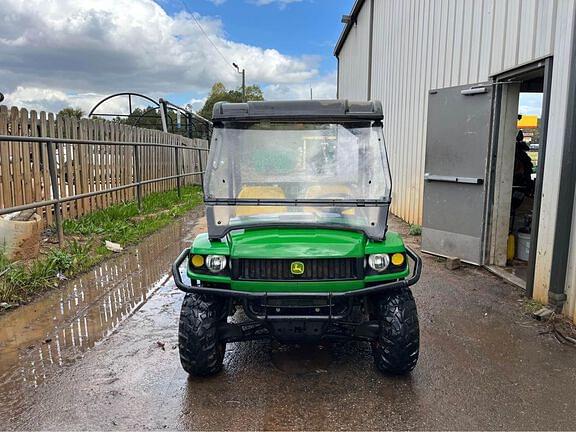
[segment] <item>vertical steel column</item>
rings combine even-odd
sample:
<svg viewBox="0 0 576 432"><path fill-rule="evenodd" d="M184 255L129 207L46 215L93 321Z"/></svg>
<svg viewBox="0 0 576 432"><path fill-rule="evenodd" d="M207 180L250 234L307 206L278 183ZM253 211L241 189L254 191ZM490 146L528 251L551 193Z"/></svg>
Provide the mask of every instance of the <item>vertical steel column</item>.
<svg viewBox="0 0 576 432"><path fill-rule="evenodd" d="M181 179L180 175L179 158L179 149L177 146L175 149L175 157L176 171L177 179L176 177L177 187L177 192L178 198L181 198Z"/></svg>
<svg viewBox="0 0 576 432"><path fill-rule="evenodd" d="M57 200L54 206L54 212L58 241L60 247L63 247L64 239L62 221L62 215L60 198L56 165L54 143L52 140L46 140L47 147L49 170L53 199Z"/></svg>
<svg viewBox="0 0 576 432"><path fill-rule="evenodd" d="M142 207L142 191L141 178L140 163L139 148L138 144L133 146L134 152L134 164L135 176L136 190L138 210L141 211Z"/></svg>
<svg viewBox="0 0 576 432"><path fill-rule="evenodd" d="M186 114L187 122L187 130L188 138L193 138L193 130L192 117L191 113L187 112Z"/></svg>
<svg viewBox="0 0 576 432"><path fill-rule="evenodd" d="M161 118L162 126L164 132L169 132L168 129L168 115L167 104L165 100L161 99L159 99L159 110Z"/></svg>

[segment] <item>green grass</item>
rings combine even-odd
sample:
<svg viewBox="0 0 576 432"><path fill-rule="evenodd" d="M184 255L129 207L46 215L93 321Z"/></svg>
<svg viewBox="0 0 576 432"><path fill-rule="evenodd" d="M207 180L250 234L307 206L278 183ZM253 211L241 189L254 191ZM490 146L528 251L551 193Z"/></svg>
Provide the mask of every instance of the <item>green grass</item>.
<svg viewBox="0 0 576 432"><path fill-rule="evenodd" d="M0 303L24 303L40 293L57 286L63 276L69 278L86 271L113 253L104 248L104 241L108 240L125 246L137 243L145 237L167 225L176 218L185 214L201 202L201 189L195 186L182 188L182 196L179 200L176 191L151 194L143 199L142 211L138 212L136 203L132 202L116 205L92 213L75 220L66 220L63 225L66 243L62 250L56 246L43 253L39 258L28 262L10 263L0 252Z"/></svg>

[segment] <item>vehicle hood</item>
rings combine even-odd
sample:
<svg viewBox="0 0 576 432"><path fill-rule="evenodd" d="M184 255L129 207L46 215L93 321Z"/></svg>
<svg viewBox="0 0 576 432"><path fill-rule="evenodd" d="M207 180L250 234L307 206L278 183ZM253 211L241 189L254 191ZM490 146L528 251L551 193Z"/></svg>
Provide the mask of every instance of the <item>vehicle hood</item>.
<svg viewBox="0 0 576 432"><path fill-rule="evenodd" d="M249 229L232 232L229 237L231 257L236 258L310 258L363 257L366 241L364 234L356 232L325 229L275 228L273 229Z"/></svg>

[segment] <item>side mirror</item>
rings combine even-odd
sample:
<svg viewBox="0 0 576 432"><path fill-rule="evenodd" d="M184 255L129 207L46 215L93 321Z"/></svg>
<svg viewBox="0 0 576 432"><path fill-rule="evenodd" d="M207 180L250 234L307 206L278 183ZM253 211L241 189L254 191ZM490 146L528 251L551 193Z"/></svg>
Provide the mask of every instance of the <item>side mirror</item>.
<svg viewBox="0 0 576 432"><path fill-rule="evenodd" d="M1 92L0 94L0 101L1 103L4 99L4 96Z"/></svg>

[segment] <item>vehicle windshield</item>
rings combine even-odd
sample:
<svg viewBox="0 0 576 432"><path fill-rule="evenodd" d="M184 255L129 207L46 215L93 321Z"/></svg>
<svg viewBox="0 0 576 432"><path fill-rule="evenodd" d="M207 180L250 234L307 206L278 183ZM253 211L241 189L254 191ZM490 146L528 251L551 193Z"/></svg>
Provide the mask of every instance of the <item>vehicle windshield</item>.
<svg viewBox="0 0 576 432"><path fill-rule="evenodd" d="M383 238L391 189L391 179L385 150L381 124L368 121L339 123L289 123L260 121L262 122L229 122L214 129L205 180L205 200L207 205L209 224L217 235L235 228L258 225L304 225L347 227L364 231L372 237Z"/></svg>

